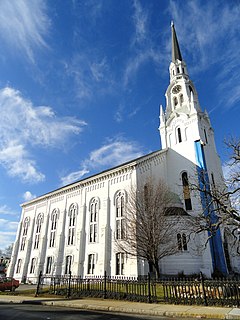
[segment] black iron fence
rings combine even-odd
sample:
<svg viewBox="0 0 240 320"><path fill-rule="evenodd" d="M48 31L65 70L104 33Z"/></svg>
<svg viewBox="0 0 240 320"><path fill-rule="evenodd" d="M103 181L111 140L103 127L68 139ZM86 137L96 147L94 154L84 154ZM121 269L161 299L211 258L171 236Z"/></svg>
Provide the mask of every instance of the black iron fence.
<svg viewBox="0 0 240 320"><path fill-rule="evenodd" d="M36 296L40 294L45 290L51 294L60 295L70 298L87 297L93 297L134 301L154 303L163 302L177 304L194 304L210 306L210 305L229 306L240 307L240 283L239 279L234 279L228 280L224 279L214 280L206 280L201 275L195 279L168 279L160 280L152 279L149 275L145 277L134 278L130 277L114 277L106 275L97 277L86 277L84 278L72 276L71 273L66 276L60 276L48 277L44 276L40 273L38 280Z"/></svg>

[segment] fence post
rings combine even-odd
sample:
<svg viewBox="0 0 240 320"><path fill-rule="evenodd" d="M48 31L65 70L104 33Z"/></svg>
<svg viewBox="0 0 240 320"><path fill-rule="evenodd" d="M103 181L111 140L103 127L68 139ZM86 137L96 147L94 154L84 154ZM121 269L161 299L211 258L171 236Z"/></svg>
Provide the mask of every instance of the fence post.
<svg viewBox="0 0 240 320"><path fill-rule="evenodd" d="M105 270L104 272L104 299L108 298L107 297L107 274Z"/></svg>
<svg viewBox="0 0 240 320"><path fill-rule="evenodd" d="M204 303L205 306L208 306L206 294L204 282L204 278L202 272L200 272L200 279L202 286L203 293Z"/></svg>
<svg viewBox="0 0 240 320"><path fill-rule="evenodd" d="M39 294L40 287L42 275L42 271L41 270L38 277L38 281L36 291L35 296L36 298Z"/></svg>
<svg viewBox="0 0 240 320"><path fill-rule="evenodd" d="M69 272L68 287L67 298L70 298L71 294L71 269Z"/></svg>
<svg viewBox="0 0 240 320"><path fill-rule="evenodd" d="M151 303L151 283L150 272L148 272L148 277L147 278L148 282L147 280L148 284L148 303Z"/></svg>

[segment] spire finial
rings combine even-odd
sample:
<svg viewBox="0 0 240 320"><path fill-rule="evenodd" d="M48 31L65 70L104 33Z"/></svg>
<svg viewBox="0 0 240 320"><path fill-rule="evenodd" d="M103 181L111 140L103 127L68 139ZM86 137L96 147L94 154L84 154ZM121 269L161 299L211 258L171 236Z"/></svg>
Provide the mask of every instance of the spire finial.
<svg viewBox="0 0 240 320"><path fill-rule="evenodd" d="M173 20L171 23L172 33L172 62L175 62L178 58L178 60L182 61L182 57L181 54L180 49L177 38L176 33L174 26Z"/></svg>

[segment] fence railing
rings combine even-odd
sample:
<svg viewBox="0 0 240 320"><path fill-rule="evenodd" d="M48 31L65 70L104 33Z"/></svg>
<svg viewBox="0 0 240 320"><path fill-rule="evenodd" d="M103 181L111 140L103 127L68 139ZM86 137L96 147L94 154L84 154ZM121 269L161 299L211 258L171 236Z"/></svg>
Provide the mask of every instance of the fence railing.
<svg viewBox="0 0 240 320"><path fill-rule="evenodd" d="M149 276L136 278L128 277L116 277L108 276L105 272L104 276L94 277L86 277L84 278L72 276L71 273L66 276L58 276L50 277L44 276L40 273L38 280L36 295L41 294L45 288L51 294L60 295L71 298L86 297L94 297L114 299L122 299L131 301L150 302L162 302L178 304L188 304L230 306L240 306L240 281L237 279L225 280L227 279L211 280L206 280L201 275L196 279L173 279L155 280Z"/></svg>

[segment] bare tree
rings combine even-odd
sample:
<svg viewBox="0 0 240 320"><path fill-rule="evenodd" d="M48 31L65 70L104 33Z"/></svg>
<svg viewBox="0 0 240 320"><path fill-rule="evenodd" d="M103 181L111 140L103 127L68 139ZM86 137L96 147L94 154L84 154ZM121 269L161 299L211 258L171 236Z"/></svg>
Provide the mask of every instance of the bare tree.
<svg viewBox="0 0 240 320"><path fill-rule="evenodd" d="M208 239L214 236L219 228L223 227L231 237L233 245L236 245L237 252L240 253L239 235L240 233L240 215L239 210L240 202L239 204L240 194L240 141L235 139L231 139L225 143L230 148L231 152L230 160L227 166L228 173L225 182L220 185L216 185L213 181L210 184L208 173L202 170L198 176L198 181L191 184L191 190L200 192L203 206L203 210L201 214L196 217L192 220L193 226L193 232L199 233L207 230L209 236Z"/></svg>
<svg viewBox="0 0 240 320"><path fill-rule="evenodd" d="M178 224L182 213L184 213L183 209L174 207L179 197L172 193L163 181L158 181L156 184L153 179L149 179L146 184L141 187L143 188L131 188L129 191L127 204L125 210L125 230L124 239L117 240L117 248L126 253L148 261L150 271L155 270L157 277L160 277L159 261L164 257L175 254L178 250L177 233L179 227Z"/></svg>

